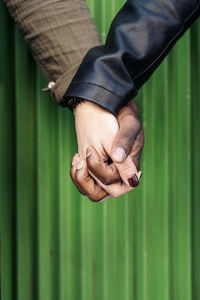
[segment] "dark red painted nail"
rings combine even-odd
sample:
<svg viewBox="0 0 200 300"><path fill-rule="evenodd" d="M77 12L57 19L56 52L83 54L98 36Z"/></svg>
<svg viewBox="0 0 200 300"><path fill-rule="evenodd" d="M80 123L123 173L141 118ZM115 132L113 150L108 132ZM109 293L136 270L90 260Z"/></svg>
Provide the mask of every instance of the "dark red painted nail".
<svg viewBox="0 0 200 300"><path fill-rule="evenodd" d="M139 185L139 181L137 175L135 174L134 173L133 177L128 179L129 185L132 187L137 187Z"/></svg>
<svg viewBox="0 0 200 300"><path fill-rule="evenodd" d="M133 178L129 178L128 181L130 186L133 187L134 187L134 185Z"/></svg>
<svg viewBox="0 0 200 300"><path fill-rule="evenodd" d="M135 187L139 185L139 180L136 174L134 174L133 177L134 182L135 186Z"/></svg>

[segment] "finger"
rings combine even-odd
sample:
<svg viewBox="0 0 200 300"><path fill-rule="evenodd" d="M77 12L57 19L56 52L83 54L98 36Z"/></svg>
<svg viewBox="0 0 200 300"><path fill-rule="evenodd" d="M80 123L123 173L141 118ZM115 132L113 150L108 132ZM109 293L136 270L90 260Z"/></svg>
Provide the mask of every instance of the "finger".
<svg viewBox="0 0 200 300"><path fill-rule="evenodd" d="M102 186L103 189L106 189L107 193L112 197L119 197L128 192L132 191L135 188L130 186L129 186L122 182L115 183L111 185L106 186L102 184L102 183L99 179L94 176L95 179L98 184ZM138 179L140 179L142 174L140 171L137 173Z"/></svg>
<svg viewBox="0 0 200 300"><path fill-rule="evenodd" d="M113 164L108 164L100 159L100 158L97 152L93 147L89 147L86 151L86 158L87 166L89 170L93 174L105 185L109 185L115 182L117 182L121 180L121 179L117 170L116 166L112 163Z"/></svg>
<svg viewBox="0 0 200 300"><path fill-rule="evenodd" d="M74 182L76 170L76 167L80 160L80 157L78 153L76 153L73 158L70 165L71 165L70 171L70 175L72 179L73 183Z"/></svg>
<svg viewBox="0 0 200 300"><path fill-rule="evenodd" d="M139 170L140 164L140 157L144 142L144 137L140 122L138 118L138 110L136 105L133 101L126 106L121 109L119 114L117 118L119 125L119 130L114 140L112 147L111 157L117 168L121 178L127 184L133 187L135 187L139 184L139 180L137 174L137 170Z"/></svg>
<svg viewBox="0 0 200 300"><path fill-rule="evenodd" d="M89 175L86 163L84 160L79 160L75 162L77 163L72 164L70 174L73 181L76 186L80 192L81 194L85 195L91 200L97 202L101 200L108 195L107 194L107 193L102 187L95 183L94 179Z"/></svg>
<svg viewBox="0 0 200 300"><path fill-rule="evenodd" d="M70 165L71 165L71 167L75 165L79 162L80 158L79 154L77 152L73 157L73 158Z"/></svg>
<svg viewBox="0 0 200 300"><path fill-rule="evenodd" d="M144 134L142 129L141 128L140 132L136 138L131 151L130 156L135 165L138 171L140 168L140 159L142 152L142 151L144 144Z"/></svg>
<svg viewBox="0 0 200 300"><path fill-rule="evenodd" d="M126 106L121 109L119 114L117 118L119 125L119 129L117 134L113 142L111 154L111 157L113 161L119 163L124 162L126 158L129 154L133 146L135 140L139 133L141 129L141 125L139 120L129 106Z"/></svg>
<svg viewBox="0 0 200 300"><path fill-rule="evenodd" d="M131 187L137 187L139 184L138 172L136 166L133 161L131 157L129 155L123 163L115 163L115 164L117 168L121 178L125 184Z"/></svg>
<svg viewBox="0 0 200 300"><path fill-rule="evenodd" d="M138 118L139 118L139 111L138 107L135 102L131 100L131 101L128 102L126 106L127 106L132 113Z"/></svg>

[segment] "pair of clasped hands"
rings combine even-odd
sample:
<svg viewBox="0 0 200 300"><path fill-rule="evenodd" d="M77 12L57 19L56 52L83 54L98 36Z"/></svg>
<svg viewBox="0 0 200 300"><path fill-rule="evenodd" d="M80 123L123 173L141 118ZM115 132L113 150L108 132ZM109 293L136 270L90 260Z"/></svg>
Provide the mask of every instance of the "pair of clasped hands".
<svg viewBox="0 0 200 300"><path fill-rule="evenodd" d="M139 170L140 166L140 158L144 142L144 136L139 119L139 114L137 106L133 101L129 102L126 106L122 107L116 117L112 114L98 105L89 101L83 101L76 106L74 111L78 148L78 153L74 155L71 164L70 174L73 181L81 194L85 195L91 200L95 202L99 202L111 197L118 197L132 190L138 186L140 178L142 174Z"/></svg>

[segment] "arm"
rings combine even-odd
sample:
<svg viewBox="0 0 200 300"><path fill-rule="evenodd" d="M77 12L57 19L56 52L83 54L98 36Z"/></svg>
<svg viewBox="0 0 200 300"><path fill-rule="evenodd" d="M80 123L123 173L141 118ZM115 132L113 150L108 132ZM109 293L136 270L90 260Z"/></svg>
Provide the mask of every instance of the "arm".
<svg viewBox="0 0 200 300"><path fill-rule="evenodd" d="M113 21L107 38L105 46L99 46L92 49L88 52L65 94L64 98L63 105L68 105L69 100L73 97L78 97L89 100L103 107L116 116L121 106L125 104L136 95L138 90L146 81L161 62L178 39L200 14L200 0L128 0Z"/></svg>
<svg viewBox="0 0 200 300"><path fill-rule="evenodd" d="M84 101L78 108L81 118L88 118L91 122L93 118L101 124L101 129L95 135L91 134L91 128L90 121L86 123L84 128L81 128L82 132L77 132L87 136L87 130L89 130L91 136L92 146L86 147L86 161L81 156L81 152L75 155L72 161L70 173L73 181L81 193L85 195L93 201L101 201L109 196L118 197L123 194L130 191L138 186L141 175L140 168L140 157L144 142L144 136L139 119L139 112L135 103L132 101L121 109L117 117L117 119L119 130L114 133L115 124L111 126L106 127L106 122L109 121L109 124L115 122L115 117L107 111L104 113L108 115L108 117L101 119L101 111L96 116L94 110L90 112L87 107L81 113L81 105L84 105ZM126 151L130 152L129 156L125 162L125 164L114 164L109 158L113 147L123 147ZM105 148L102 153L101 151L97 152L95 148L97 146L99 148L97 143L103 143ZM86 105L88 103L92 106L96 104L85 101ZM126 178L122 174L130 175ZM105 143L106 139L110 140ZM96 128L100 126L92 126ZM98 133L102 131L102 135ZM97 104L97 106L102 110ZM97 138L95 142L95 137Z"/></svg>
<svg viewBox="0 0 200 300"><path fill-rule="evenodd" d="M85 0L69 0L53 1L45 0L41 2L40 0L29 1L25 0L5 0L10 12L22 33L26 41L29 45L34 56L48 81L57 81L52 90L58 103L63 95L69 81L71 81L72 76L86 51L92 46L99 44L98 34L90 16L86 5ZM89 123L96 125L93 136L89 133L84 139L86 127L77 126L85 131L80 135L84 140L84 145L87 145L87 142L91 142L91 146L96 146L96 141L98 141L97 150L105 155L101 146L96 136L101 136L102 144L107 146L110 150L112 145L104 131L102 135L102 124L96 124L95 122L98 118L92 123L92 117ZM96 105L98 117L101 109L102 123L109 125L112 123L111 128L108 128L112 134L117 127L118 129L117 121L114 116L106 111L104 112L100 106ZM134 164L129 157L130 175L126 172L125 182L127 177L133 176L135 169ZM79 113L79 117L76 117L77 124L82 124L82 115L84 119L85 114ZM86 148L83 146L80 152L84 158ZM87 104L81 106L85 109L93 103L87 102ZM94 109L91 114L94 115ZM92 128L90 124L89 130Z"/></svg>
<svg viewBox="0 0 200 300"><path fill-rule="evenodd" d="M95 26L86 4L85 0L73 1L75 0L63 0L59 1L39 0L30 1L26 0L4 0L8 8L10 13L14 19L23 35L25 40L29 45L32 53L39 66L47 80L56 82L52 90L53 96L58 103L62 98L67 87L74 75L81 61L86 53L90 48L100 44L100 40Z"/></svg>

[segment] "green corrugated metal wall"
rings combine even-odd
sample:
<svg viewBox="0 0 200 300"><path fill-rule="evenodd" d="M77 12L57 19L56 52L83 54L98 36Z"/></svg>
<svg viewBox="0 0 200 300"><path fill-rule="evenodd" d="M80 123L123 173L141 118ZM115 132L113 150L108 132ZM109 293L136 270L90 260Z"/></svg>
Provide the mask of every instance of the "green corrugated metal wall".
<svg viewBox="0 0 200 300"><path fill-rule="evenodd" d="M200 186L199 181L200 159L200 130L199 125L200 103L200 25L199 21L187 32L139 94L136 100L140 107L146 139L142 162L143 177L139 187L133 192L118 199L111 199L100 204L91 203L77 192L68 175L70 159L76 150L76 142L73 115L65 109L57 107L41 89L46 83L36 66L20 34L8 16L6 9L0 0L0 193L1 215L1 300L113 300L200 300L200 294ZM104 40L111 20L122 4L120 0L99 1L88 0L89 5Z"/></svg>

